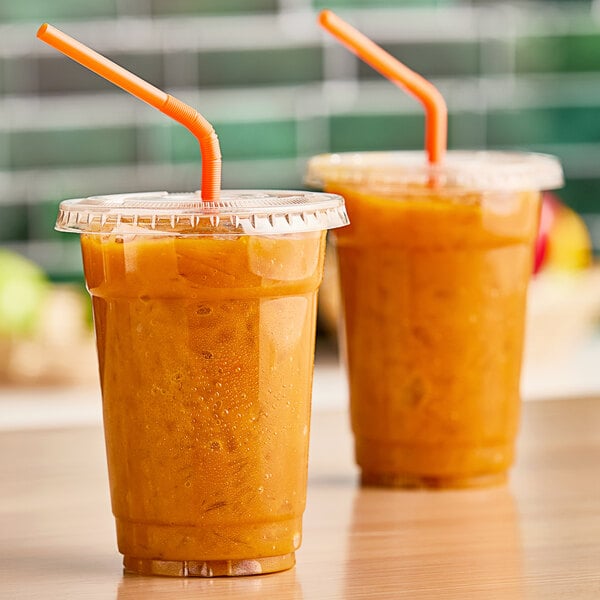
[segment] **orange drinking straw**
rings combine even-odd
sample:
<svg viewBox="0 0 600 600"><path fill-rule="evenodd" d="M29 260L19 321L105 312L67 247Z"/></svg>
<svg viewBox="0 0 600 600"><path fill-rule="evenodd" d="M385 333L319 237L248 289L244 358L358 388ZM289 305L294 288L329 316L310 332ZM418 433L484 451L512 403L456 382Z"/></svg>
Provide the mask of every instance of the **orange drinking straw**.
<svg viewBox="0 0 600 600"><path fill-rule="evenodd" d="M221 153L217 135L212 126L207 120L190 106L157 88L50 25L46 23L39 28L36 36L80 64L172 118L186 127L199 141L202 159L202 172L201 195L203 200L210 201L219 199L221 183Z"/></svg>
<svg viewBox="0 0 600 600"><path fill-rule="evenodd" d="M446 151L447 139L447 107L444 99L438 90L427 80L403 64L353 27L329 10L325 10L320 13L319 18L320 25L360 58L387 78L416 97L424 105L426 116L425 147L431 164L442 163Z"/></svg>

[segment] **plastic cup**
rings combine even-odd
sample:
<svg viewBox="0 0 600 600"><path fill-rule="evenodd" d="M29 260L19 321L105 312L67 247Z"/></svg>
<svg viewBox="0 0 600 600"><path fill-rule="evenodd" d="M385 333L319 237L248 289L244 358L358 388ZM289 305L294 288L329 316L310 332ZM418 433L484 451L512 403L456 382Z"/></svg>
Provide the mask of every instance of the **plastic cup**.
<svg viewBox="0 0 600 600"><path fill-rule="evenodd" d="M450 151L442 166L429 166L422 152L336 154L313 157L308 166L307 181L316 187L343 195L352 225L335 233L341 285L343 313L342 342L349 377L351 420L363 485L440 488L485 486L503 482L513 461L520 406L520 382L527 288L533 264L533 248L537 230L541 190L560 187L563 175L558 161L550 156L522 153Z"/></svg>
<svg viewBox="0 0 600 600"><path fill-rule="evenodd" d="M56 229L80 233L86 283L92 297L97 342L112 508L115 517L119 550L128 572L180 576L250 575L290 569L301 541L302 517L305 505L311 388L313 367L317 292L322 276L326 229L347 224L343 201L339 196L304 192L223 191L219 201L202 202L198 194L130 194L64 201L60 207Z"/></svg>

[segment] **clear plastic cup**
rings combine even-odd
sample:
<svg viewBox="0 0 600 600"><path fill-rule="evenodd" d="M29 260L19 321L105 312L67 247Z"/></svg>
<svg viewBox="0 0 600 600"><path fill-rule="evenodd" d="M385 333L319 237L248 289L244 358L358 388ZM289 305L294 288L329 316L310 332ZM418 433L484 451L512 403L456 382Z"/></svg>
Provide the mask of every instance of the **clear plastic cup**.
<svg viewBox="0 0 600 600"><path fill-rule="evenodd" d="M398 487L465 487L489 485L504 481L514 457L520 402L520 382L527 289L533 263L533 247L538 225L541 190L562 186L562 169L554 157L527 153L452 151L441 166L430 166L422 152L381 152L314 156L308 165L307 180L313 186L344 196L351 225L335 234L341 285L343 313L342 343L347 365L356 457L364 484Z"/></svg>
<svg viewBox="0 0 600 600"><path fill-rule="evenodd" d="M145 574L192 576L248 575L282 570L292 566L301 540L302 516L305 506L311 387L313 370L317 291L322 277L326 230L348 223L342 199L335 195L290 191L223 191L218 202L203 202L197 194L130 194L65 201L61 204L56 229L81 234L85 280L92 297L99 362L112 507L116 520L118 544L127 571Z"/></svg>

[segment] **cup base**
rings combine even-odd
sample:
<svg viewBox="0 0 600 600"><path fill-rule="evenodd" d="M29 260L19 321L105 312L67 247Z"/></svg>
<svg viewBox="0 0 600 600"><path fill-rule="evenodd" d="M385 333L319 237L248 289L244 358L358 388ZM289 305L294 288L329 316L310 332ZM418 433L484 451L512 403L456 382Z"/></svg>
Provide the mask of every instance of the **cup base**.
<svg viewBox="0 0 600 600"><path fill-rule="evenodd" d="M396 473L373 473L362 471L361 476L361 485L367 487L382 487L408 489L457 489L491 487L504 484L507 480L507 473L503 472L469 476L433 476Z"/></svg>
<svg viewBox="0 0 600 600"><path fill-rule="evenodd" d="M196 560L178 561L147 559L125 555L123 560L124 572L142 575L153 575L177 577L216 577L257 575L282 571L292 568L295 564L295 553L284 554L286 555L251 559L229 560Z"/></svg>

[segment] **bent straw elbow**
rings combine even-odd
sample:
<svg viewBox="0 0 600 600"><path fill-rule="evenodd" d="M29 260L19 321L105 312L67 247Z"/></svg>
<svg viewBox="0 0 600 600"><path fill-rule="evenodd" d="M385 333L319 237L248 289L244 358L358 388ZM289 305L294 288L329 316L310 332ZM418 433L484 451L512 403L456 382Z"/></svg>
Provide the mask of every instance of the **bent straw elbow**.
<svg viewBox="0 0 600 600"><path fill-rule="evenodd" d="M443 162L447 146L447 105L441 93L432 84L426 83L432 88L422 101L425 109L426 117L425 133L426 147L430 163L437 164Z"/></svg>
<svg viewBox="0 0 600 600"><path fill-rule="evenodd" d="M170 95L169 94L160 110L187 128L198 140L203 159L202 180L201 188L202 192L202 200L213 201L219 198L221 182L221 152L217 134L211 124L197 111L185 103Z"/></svg>
<svg viewBox="0 0 600 600"><path fill-rule="evenodd" d="M162 112L185 126L199 140L202 156L202 186L201 191L203 200L211 201L219 199L221 170L221 156L218 138L211 124L201 115L191 107L157 88L49 24L44 22L37 31L37 37L88 69Z"/></svg>
<svg viewBox="0 0 600 600"><path fill-rule="evenodd" d="M426 114L426 125L425 146L431 164L436 164L442 161L446 150L447 136L447 109L445 101L436 87L419 74L413 71L363 34L329 10L322 10L318 17L319 24L362 60L398 86L413 95L423 104Z"/></svg>

